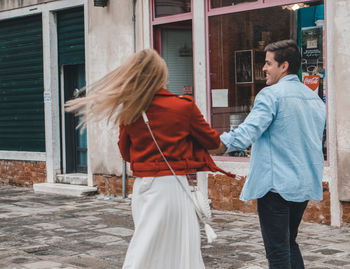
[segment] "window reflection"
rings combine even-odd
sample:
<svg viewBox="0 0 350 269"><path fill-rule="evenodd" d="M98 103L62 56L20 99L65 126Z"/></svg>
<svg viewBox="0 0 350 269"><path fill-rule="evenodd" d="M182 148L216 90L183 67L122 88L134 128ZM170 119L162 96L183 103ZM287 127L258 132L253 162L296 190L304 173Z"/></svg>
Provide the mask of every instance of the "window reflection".
<svg viewBox="0 0 350 269"><path fill-rule="evenodd" d="M221 133L227 131L232 127L236 128L242 123L253 107L255 98L259 91L266 86L265 76L262 71L265 60L265 54L264 49L266 45L272 42L285 39L293 39L297 41L302 53L302 67L300 71L300 80L318 93L320 97L326 102L324 79L325 75L323 33L324 10L323 1L308 2L310 6L295 10L280 6L242 12L209 17L209 48L211 97L212 101L211 118L212 127ZM231 156L249 157L250 150L230 153ZM211 2L217 7L226 5L232 1L219 0ZM326 159L326 136L324 134L324 154ZM233 1L236 3L253 1Z"/></svg>
<svg viewBox="0 0 350 269"><path fill-rule="evenodd" d="M191 0L155 0L155 9L156 17L160 17L184 13L191 12Z"/></svg>
<svg viewBox="0 0 350 269"><path fill-rule="evenodd" d="M240 4L248 3L253 2L257 2L257 0L212 0L211 3L211 7L214 8L229 6L232 6Z"/></svg>

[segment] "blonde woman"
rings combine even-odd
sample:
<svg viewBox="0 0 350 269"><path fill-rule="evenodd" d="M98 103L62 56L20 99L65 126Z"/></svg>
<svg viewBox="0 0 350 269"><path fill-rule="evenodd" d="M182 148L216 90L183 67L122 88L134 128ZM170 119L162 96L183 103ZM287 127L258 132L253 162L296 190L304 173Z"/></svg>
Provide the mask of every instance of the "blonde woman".
<svg viewBox="0 0 350 269"><path fill-rule="evenodd" d="M216 166L206 150L219 148L220 142L219 133L211 128L205 120L190 96L177 96L164 89L167 82L168 71L164 61L153 49L146 49L135 54L122 65L91 86L85 97L69 101L66 106L68 111L74 111L83 116L83 123L106 119L120 128L119 141L118 145L122 156L130 165L135 181L133 188L132 205L132 212L135 228L126 256L123 269L198 269L204 268L200 247L200 228L193 205L189 198L174 177L161 156L141 116L142 111L146 112L155 137L168 161L180 179L188 186L185 174L201 171L223 171Z"/></svg>

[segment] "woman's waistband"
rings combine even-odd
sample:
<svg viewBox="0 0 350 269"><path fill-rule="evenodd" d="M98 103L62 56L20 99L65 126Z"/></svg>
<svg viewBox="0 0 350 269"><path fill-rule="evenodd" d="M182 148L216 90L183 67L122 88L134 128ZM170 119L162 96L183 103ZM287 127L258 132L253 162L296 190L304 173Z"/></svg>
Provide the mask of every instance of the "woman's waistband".
<svg viewBox="0 0 350 269"><path fill-rule="evenodd" d="M165 162L165 161L140 162L136 162L132 161L131 164L131 170L135 172L146 172L155 171L155 172L159 171L170 170L168 166ZM184 170L201 169L208 166L206 162L195 161L193 160L181 160L179 161L168 161L169 164L173 170Z"/></svg>

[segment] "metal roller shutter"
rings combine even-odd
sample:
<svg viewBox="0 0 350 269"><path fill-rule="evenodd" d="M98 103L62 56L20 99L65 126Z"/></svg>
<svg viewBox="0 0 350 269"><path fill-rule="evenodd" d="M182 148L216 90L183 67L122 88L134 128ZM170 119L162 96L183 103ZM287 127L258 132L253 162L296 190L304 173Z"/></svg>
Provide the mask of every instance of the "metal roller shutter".
<svg viewBox="0 0 350 269"><path fill-rule="evenodd" d="M83 7L75 8L58 12L57 17L58 45L59 65L80 64L86 63L85 62L84 31L84 12Z"/></svg>
<svg viewBox="0 0 350 269"><path fill-rule="evenodd" d="M41 15L37 15L1 21L0 22L0 150L30 151L45 152L45 147L44 106L43 97L43 58L42 35L42 20Z"/></svg>
<svg viewBox="0 0 350 269"><path fill-rule="evenodd" d="M169 75L167 87L168 90L175 94L183 94L182 90L184 86L193 86L193 67L192 44L192 34L191 30L163 29L162 34L162 56L167 64ZM185 56L180 55L179 51L183 48L186 48L190 54Z"/></svg>

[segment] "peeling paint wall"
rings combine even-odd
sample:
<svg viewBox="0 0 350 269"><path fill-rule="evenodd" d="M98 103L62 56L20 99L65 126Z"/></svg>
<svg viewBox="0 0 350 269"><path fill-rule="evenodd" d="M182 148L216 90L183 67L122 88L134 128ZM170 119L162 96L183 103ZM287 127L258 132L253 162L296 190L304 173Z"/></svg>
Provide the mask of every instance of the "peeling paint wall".
<svg viewBox="0 0 350 269"><path fill-rule="evenodd" d="M350 51L349 47L350 41L350 1L346 0L339 0L335 2L335 7L334 9L335 15L332 19L334 20L334 47L328 49L334 49L334 85L336 105L336 126L337 156L338 188L340 200L345 200L350 201L350 135L350 121L349 117L350 113L350 61Z"/></svg>
<svg viewBox="0 0 350 269"><path fill-rule="evenodd" d="M15 9L20 8L26 7L39 4L56 1L58 0L0 0L0 11L7 10Z"/></svg>
<svg viewBox="0 0 350 269"><path fill-rule="evenodd" d="M109 1L108 6L103 8L93 6L93 1L89 1L88 12L88 26L87 47L86 51L87 55L87 84L90 84L99 79L123 63L133 52L133 35L132 12L132 1L128 0L119 0L117 1ZM107 126L106 122L100 122L96 124L90 124L88 128L88 137L89 169L94 174L112 174L121 175L122 171L122 161L117 144L118 140L118 127ZM140 33L136 37L137 43L137 48L141 50L143 42L141 42ZM137 30L141 33L142 25L142 19L137 17ZM141 16L138 10L136 16Z"/></svg>

